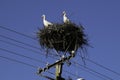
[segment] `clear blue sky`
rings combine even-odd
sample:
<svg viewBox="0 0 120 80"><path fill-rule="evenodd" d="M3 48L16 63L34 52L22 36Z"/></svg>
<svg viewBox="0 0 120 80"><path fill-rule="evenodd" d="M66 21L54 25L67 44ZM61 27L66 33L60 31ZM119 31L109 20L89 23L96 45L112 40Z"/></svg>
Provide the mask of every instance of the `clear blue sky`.
<svg viewBox="0 0 120 80"><path fill-rule="evenodd" d="M118 0L71 0L73 1L67 0L0 0L0 26L3 26L17 31L28 35L32 37L36 38L36 32L37 32L39 28L43 27L41 16L43 14L45 14L48 20L52 22L62 22L62 11L64 10L66 11L69 18L71 20L77 24L81 23L82 24L84 25L85 29L85 33L88 34L90 44L94 47L92 48L88 47L88 58L111 69L115 71L120 72L120 62L119 64L120 58L120 8L120 1ZM37 75L36 74L37 68L33 68L22 64L1 58L0 59L0 80L48 80L44 78ZM32 48L16 42L0 37L0 48L2 48L19 53L20 54L28 56L43 61L47 62L52 63L56 61L55 59L47 58L45 57L47 56L42 56L41 53L45 55L45 51L41 48L40 50L35 49L33 50L38 51L39 55L34 52L27 50L11 45L1 42L4 41L8 41L12 43L32 49L34 48ZM69 71L69 72L84 78L87 80L103 80L103 79L91 74L84 70L79 66L79 68L76 68L78 64L73 64L69 67L68 68L65 63L64 68L64 70ZM0 35L3 35L35 46L40 47L37 40L33 40L25 37L0 28ZM45 67L45 63L37 62L28 59L15 55L8 53L4 51L0 50L0 56L3 56L21 61L27 63L37 66L42 68ZM107 76L108 76L114 80L119 80L120 76L117 75L98 66L87 61L86 61L88 69L89 68L91 68L96 71ZM70 76L75 80L78 78L64 71L63 73L63 77L66 78ZM73 60L80 64L84 65L83 64L79 56L78 56L73 59ZM46 72L42 74L48 75L52 77L54 77L55 76ZM54 73L55 68L50 68L52 69L48 70ZM104 80L108 80L110 79L106 79Z"/></svg>

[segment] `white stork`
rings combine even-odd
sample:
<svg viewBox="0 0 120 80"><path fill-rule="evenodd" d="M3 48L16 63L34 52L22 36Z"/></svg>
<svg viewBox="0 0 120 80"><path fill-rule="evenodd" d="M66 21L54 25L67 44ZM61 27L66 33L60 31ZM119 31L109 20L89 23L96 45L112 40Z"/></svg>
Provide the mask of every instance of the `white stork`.
<svg viewBox="0 0 120 80"><path fill-rule="evenodd" d="M65 10L64 12L63 10L63 22L65 23L69 23L71 21L67 18L66 14Z"/></svg>
<svg viewBox="0 0 120 80"><path fill-rule="evenodd" d="M45 27L46 28L54 24L50 23L52 22L47 21L45 15L42 15L43 24Z"/></svg>

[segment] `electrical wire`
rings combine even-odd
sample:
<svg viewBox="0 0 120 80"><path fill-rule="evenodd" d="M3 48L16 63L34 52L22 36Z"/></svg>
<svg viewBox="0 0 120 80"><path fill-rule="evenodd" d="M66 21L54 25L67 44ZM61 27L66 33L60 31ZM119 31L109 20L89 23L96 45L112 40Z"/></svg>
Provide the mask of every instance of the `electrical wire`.
<svg viewBox="0 0 120 80"><path fill-rule="evenodd" d="M79 78L77 77L81 77L80 76L70 72L65 70L62 70L65 72L73 76Z"/></svg>
<svg viewBox="0 0 120 80"><path fill-rule="evenodd" d="M0 48L0 50L2 50L13 54L27 58L32 59L38 62L40 62L40 60L38 60L25 56L11 51L4 49ZM1 42L5 42L5 43L13 45L26 49L25 47L14 44L7 41L0 40ZM67 71L65 71L65 72L75 76L78 77L78 74L77 76ZM41 62L44 63L46 62Z"/></svg>
<svg viewBox="0 0 120 80"><path fill-rule="evenodd" d="M40 61L32 58L30 58L28 59L32 59L36 61ZM22 55L20 55L25 57L27 56ZM3 50L7 51L5 49L1 49ZM7 52L11 52L12 51L8 51L8 49ZM13 51L12 53L14 53ZM17 53L17 55L18 55L18 54ZM27 57L27 58L28 58L29 57Z"/></svg>
<svg viewBox="0 0 120 80"><path fill-rule="evenodd" d="M119 73L108 68L92 60L88 59L85 59L88 61L92 63L97 65L98 66L107 70L119 76L120 76L120 73Z"/></svg>
<svg viewBox="0 0 120 80"><path fill-rule="evenodd" d="M48 76L42 74L38 74L38 75L50 80L55 80L55 79ZM48 73L52 75L56 75L55 74L49 71L45 71Z"/></svg>
<svg viewBox="0 0 120 80"><path fill-rule="evenodd" d="M78 65L84 68L86 68L86 69L91 71L105 78L109 80L115 80L105 75L94 70L86 66L80 64L74 61L72 61L73 63Z"/></svg>
<svg viewBox="0 0 120 80"><path fill-rule="evenodd" d="M34 61L38 62L45 63L45 62L37 59L26 56L12 51L2 48L0 48L0 50L7 52L11 54L12 54L26 58L27 58Z"/></svg>
<svg viewBox="0 0 120 80"><path fill-rule="evenodd" d="M0 26L0 28L5 29L3 30L8 30L9 31L20 35L34 40L36 39L30 36L17 31L3 26Z"/></svg>
<svg viewBox="0 0 120 80"><path fill-rule="evenodd" d="M20 43L27 46L31 47L35 49L40 50L40 48L30 44L22 42L12 38L6 37L8 36L0 35L0 37L10 40L15 42Z"/></svg>
<svg viewBox="0 0 120 80"><path fill-rule="evenodd" d="M21 48L26 50L31 51L40 55L45 56L45 54L42 53L38 51L28 48L26 48L26 47L15 44L8 41L2 40L0 40L0 42L1 42L11 45ZM50 55L47 55L49 57L52 59L58 59Z"/></svg>
<svg viewBox="0 0 120 80"><path fill-rule="evenodd" d="M0 58L3 58L11 61L25 65L33 68L38 68L38 67L31 64L26 63L18 60L7 57L3 56L0 55ZM41 76L48 79L49 79L51 78L50 77L43 75L45 76ZM54 73L47 71L49 74L54 74ZM52 80L52 77L51 79Z"/></svg>
<svg viewBox="0 0 120 80"><path fill-rule="evenodd" d="M8 42L10 41L0 40L0 42L1 42L11 45L22 48L23 49L34 52L35 53L39 54L41 53L40 52L29 48L27 48L23 46L18 45L14 43ZM43 54L41 54L41 55L45 55Z"/></svg>
<svg viewBox="0 0 120 80"><path fill-rule="evenodd" d="M20 41L2 35L0 35L0 37L6 38L6 39L12 40L12 41L18 42L18 43L22 43L22 44L29 46L29 47L32 46L32 48L37 48L37 49L40 49L38 47L35 47L35 46L26 43L24 43ZM24 36L24 37L30 38L36 40L30 36L29 36L19 32L5 27L6 27L0 26L0 28L13 32L17 34ZM36 59L33 59L33 58L27 57L27 56L21 55L17 53L17 54L15 52L12 52L5 49L0 49L0 50L3 50L7 52L15 54L15 55L18 55L23 57L25 57L30 59L32 59L36 61ZM4 42L19 47L26 49L36 52L36 51L32 50L32 49L29 49L22 46L17 45L6 41L0 40L1 42ZM64 71L68 73L73 75L73 74L67 71ZM38 53L38 52L37 52ZM38 60L37 60L38 61Z"/></svg>
<svg viewBox="0 0 120 80"><path fill-rule="evenodd" d="M6 27L0 26L0 28L10 31L23 36L28 38L32 39L36 40L30 36L27 35L14 30L10 29ZM0 37L6 38L7 39L12 40L19 43L26 45L30 47L31 45L32 48L41 49L37 47L23 42L10 38L2 35L0 35ZM112 70L101 65L95 62L91 61L93 63L100 66L101 67L114 73L118 75L120 75L120 74L115 71ZM96 71L92 70L92 71L96 73ZM110 79L109 76L108 78ZM90 60L89 59L89 61L90 61ZM88 67L88 69L89 69L89 68ZM105 77L105 76L104 75L104 77ZM106 77L107 77L107 76L106 75ZM112 80L112 79L111 78L111 80Z"/></svg>
<svg viewBox="0 0 120 80"><path fill-rule="evenodd" d="M29 57L27 57L23 55L21 55L17 53L18 54L17 55L25 57L36 61L38 62L40 61ZM17 54L15 52L12 52L5 49L0 49L11 53L12 53ZM66 72L72 75L72 73L65 71ZM79 76L74 75L77 77ZM45 63L44 61L43 63Z"/></svg>
<svg viewBox="0 0 120 80"><path fill-rule="evenodd" d="M84 68L77 65L76 68L81 69L86 72L94 76L102 79L103 80L107 80L105 78L99 75L98 75L93 72L91 72L91 71ZM75 67L75 66L74 65L74 67Z"/></svg>
<svg viewBox="0 0 120 80"><path fill-rule="evenodd" d="M20 63L24 65L26 65L33 68L38 68L38 67L24 62L16 60L17 59L14 59L3 56L0 55L0 57L14 62Z"/></svg>
<svg viewBox="0 0 120 80"><path fill-rule="evenodd" d="M37 40L35 38L31 37L32 36L26 35L27 34L22 33L12 29L8 28L4 26L0 26L0 28L18 34L27 38L26 38L33 39L33 40ZM38 49L41 49L37 47L32 45L32 44L31 47L33 47ZM24 45L30 46L29 44L24 44ZM17 42L21 43L21 42L16 40ZM22 42L22 44L24 43ZM5 38L6 36L4 37ZM2 36L3 37L3 36ZM8 38L8 37L7 37ZM10 38L9 38L10 39ZM15 40L14 41L15 41ZM54 55L55 56L55 55Z"/></svg>
<svg viewBox="0 0 120 80"><path fill-rule="evenodd" d="M102 65L94 61L87 58L83 58L86 60L100 67L113 73L119 76L120 76L120 73L117 72L113 70ZM81 57L81 56L80 55L80 57Z"/></svg>
<svg viewBox="0 0 120 80"><path fill-rule="evenodd" d="M10 51L9 51L5 49L0 48L0 50L2 50L13 54L21 56L27 58L32 59L38 62L39 62L41 61L28 57L27 57L23 55L21 55L17 53ZM64 72L66 72L72 75L74 74L67 71ZM78 75L76 76L75 74L74 76L78 77ZM41 62L44 63L46 62Z"/></svg>
<svg viewBox="0 0 120 80"><path fill-rule="evenodd" d="M41 74L39 75L49 80L56 80L48 76Z"/></svg>
<svg viewBox="0 0 120 80"><path fill-rule="evenodd" d="M34 58L33 58L23 55L17 53L12 51L10 51L6 49L0 48L0 50L13 54L23 57L27 58L31 60L38 61L36 62L46 63L42 61L40 60L38 60ZM74 74L64 70L64 72L68 73L77 77L81 77L79 76ZM48 73L50 73L49 71Z"/></svg>
<svg viewBox="0 0 120 80"><path fill-rule="evenodd" d="M13 38L9 38L10 37L4 36L4 35L0 35L0 37L4 38L15 42L20 43L27 46L39 50L40 51L41 49L37 47L27 43L24 42L18 41L19 40L13 39ZM5 43L5 42L9 44L11 44L18 47L20 47L20 46L14 44L6 41L0 40ZM39 52L31 49L28 49L32 51L38 53ZM53 58L57 59L57 58L51 56ZM23 47L21 47L22 49ZM27 49L27 48L26 48ZM49 55L50 56L50 55Z"/></svg>

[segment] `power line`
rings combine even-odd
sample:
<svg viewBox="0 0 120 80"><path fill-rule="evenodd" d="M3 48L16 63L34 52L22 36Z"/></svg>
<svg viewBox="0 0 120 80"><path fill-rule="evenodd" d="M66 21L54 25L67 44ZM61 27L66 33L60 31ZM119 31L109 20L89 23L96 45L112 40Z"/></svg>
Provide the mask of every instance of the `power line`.
<svg viewBox="0 0 120 80"><path fill-rule="evenodd" d="M6 37L8 36L0 35L0 37L11 40L12 41L23 44L30 47L40 50L40 48L27 43L22 42L12 38Z"/></svg>
<svg viewBox="0 0 120 80"><path fill-rule="evenodd" d="M36 40L30 36L27 35L19 32L6 27L0 26L0 28L10 31L23 36L29 38ZM13 41L24 44L25 45L32 46L33 48L37 48L37 47L30 45L26 43L24 43L14 39L1 35L0 36ZM17 45L4 41L5 42L12 45L23 48L27 49L26 48L18 45ZM73 75L73 74L67 71L64 72L66 72ZM29 50L33 51L34 50L28 49ZM24 56L24 57L26 56L22 55L20 56ZM36 52L35 50L34 52ZM3 42L3 41L2 40L2 42ZM9 52L10 52L10 51L9 50ZM13 51L13 53L14 53L14 52ZM17 53L17 55L18 55L18 54Z"/></svg>
<svg viewBox="0 0 120 80"><path fill-rule="evenodd" d="M8 28L4 26L0 26L0 28L1 28L8 31L18 34L27 38L31 39L36 40L36 39L30 36L25 34L12 29ZM37 48L39 49L41 49L35 46L31 45L32 46ZM7 37L5 35L4 39L5 37L7 38L9 37ZM30 46L29 44L26 45ZM23 44L25 45L27 44ZM3 36L2 35L2 37L3 37ZM11 38L9 38L9 39L10 39ZM17 42L18 42L18 41L17 40ZM19 42L20 42L20 41L19 40ZM22 41L22 43L23 43L23 42Z"/></svg>
<svg viewBox="0 0 120 80"><path fill-rule="evenodd" d="M27 58L32 59L38 62L40 62L40 60L36 60L36 59L25 56L11 51L1 48L0 49L1 50L2 50L13 54ZM13 45L21 47L25 49L27 48L14 44L11 43L6 41L0 40L0 41ZM67 71L63 71L65 72L75 76L77 77L79 77ZM41 62L44 63L46 62ZM55 58L54 57L54 59L55 59Z"/></svg>
<svg viewBox="0 0 120 80"><path fill-rule="evenodd" d="M41 76L49 80L55 80L55 79L45 75L40 74L40 76Z"/></svg>
<svg viewBox="0 0 120 80"><path fill-rule="evenodd" d="M120 73L119 73L108 68L92 60L88 59L85 59L88 61L99 66L100 67L105 69L119 76L120 76Z"/></svg>
<svg viewBox="0 0 120 80"><path fill-rule="evenodd" d="M73 76L79 78L77 77L81 77L80 76L70 72L65 70L62 70L65 72Z"/></svg>
<svg viewBox="0 0 120 80"><path fill-rule="evenodd" d="M4 29L4 30L8 30L9 31L20 35L26 37L26 38L30 38L30 39L37 40L34 38L30 36L29 35L24 34L15 30L6 27L4 26L0 26L0 28ZM36 47L36 48L41 49L35 46L31 45L32 47ZM28 46L31 46L29 44L27 44ZM3 36L2 36L3 37ZM18 41L17 42L18 42ZM19 41L20 42L20 41ZM23 43L23 42L22 42ZM26 45L26 44L25 44Z"/></svg>
<svg viewBox="0 0 120 80"><path fill-rule="evenodd" d="M0 35L0 37L10 40L15 42L20 43L22 44L30 47L38 50L42 50L40 48L30 44L20 41L16 40L17 39L10 38L6 36L2 35ZM50 56L53 58L55 57ZM4 42L5 42L5 41L4 40ZM10 43L9 42L9 44L10 44ZM32 51L33 51L33 50L32 49ZM38 52L37 51L37 53L38 53Z"/></svg>
<svg viewBox="0 0 120 80"><path fill-rule="evenodd" d="M84 65L82 65L82 67L78 65L74 66L76 65L71 65L76 68L81 69L86 72L94 76L102 79L102 80L106 80L103 76L96 74L93 72L89 70L85 69ZM72 63L76 64L77 63L73 61Z"/></svg>
<svg viewBox="0 0 120 80"><path fill-rule="evenodd" d="M17 34L21 35L28 38L35 40L34 38L28 35L22 33L15 30L13 30L9 28L2 26L0 26L0 28L4 29L5 30L9 30L7 31L13 32Z"/></svg>
<svg viewBox="0 0 120 80"><path fill-rule="evenodd" d="M3 56L0 55L0 57L11 61L19 63L25 65L29 66L33 68L38 68L38 67L24 62L14 59ZM41 75L39 76L41 76L48 79L53 80L54 80L54 79L44 75L45 76ZM53 74L54 74L54 73L47 71L48 73Z"/></svg>
<svg viewBox="0 0 120 80"><path fill-rule="evenodd" d="M68 72L66 73L73 74L67 71L65 71L63 72ZM37 60L38 63L40 60ZM26 56L22 55L20 56L24 56L24 57ZM79 76L73 75L77 77ZM14 53L13 51L12 53ZM36 60L35 58L34 60ZM44 61L43 63L45 63ZM4 48L4 50L5 50L5 49ZM8 50L7 51L8 53ZM11 51L10 50L10 52L11 52ZM17 55L18 55L18 54L17 53ZM30 59L31 59L31 58L30 57Z"/></svg>
<svg viewBox="0 0 120 80"><path fill-rule="evenodd" d="M46 54L42 54L41 52L28 48L26 48L26 47L15 44L8 41L2 40L0 40L0 42L1 42L11 45L18 47L19 47L26 50L31 51L40 55L44 56ZM53 59L58 59L52 56L49 55L47 56Z"/></svg>
<svg viewBox="0 0 120 80"><path fill-rule="evenodd" d="M35 58L34 60L36 60ZM23 56L23 55L22 54L22 56ZM30 59L31 59L31 58L30 57ZM38 60L37 59L37 61L38 61Z"/></svg>
<svg viewBox="0 0 120 80"><path fill-rule="evenodd" d="M26 63L21 61L19 61L15 59L10 58L3 56L0 55L0 58L3 58L11 61L25 65L33 68L38 68L38 67L31 64ZM48 79L50 77L44 76L46 77L42 76L43 77ZM52 72L48 72L48 73L53 74Z"/></svg>
<svg viewBox="0 0 120 80"><path fill-rule="evenodd" d="M36 40L36 39L30 36L23 33L17 31L4 26L0 26L0 28L6 30L20 35L30 39ZM26 43L25 44L22 42L14 39L15 42L21 43L25 45L30 46L32 47L40 50L41 49L35 46L31 45L30 45ZM10 39L8 40L13 40L13 39L2 35L1 37L8 38Z"/></svg>
<svg viewBox="0 0 120 80"><path fill-rule="evenodd" d="M0 26L0 28L10 31L23 36L28 38L36 40L34 38L25 34L19 32L6 27ZM21 42L11 38L9 38L5 36L0 35L2 37L6 38L10 40L12 40L16 42L21 43L25 45L30 46L33 48L39 49L41 49L37 47L26 43ZM118 75L120 75L120 73L118 73L112 70L101 65L92 61L89 61L95 64L100 66L101 67L114 73Z"/></svg>
<svg viewBox="0 0 120 80"><path fill-rule="evenodd" d="M80 64L74 61L72 62L75 64L77 64L82 67L87 69L88 70L92 71L93 72L102 76L107 79L111 80L115 80L105 75L94 70L90 68Z"/></svg>
<svg viewBox="0 0 120 80"><path fill-rule="evenodd" d="M38 74L38 71L37 74L38 75L47 79L51 80L55 80L55 79L48 76L42 74ZM48 73L52 75L56 75L55 74L49 71L45 71Z"/></svg>
<svg viewBox="0 0 120 80"><path fill-rule="evenodd" d="M86 70L86 69L79 66L75 66L78 68L80 68L84 71L85 71L94 76L102 79L103 80L107 80L105 78L92 72L90 70Z"/></svg>
<svg viewBox="0 0 120 80"><path fill-rule="evenodd" d="M34 52L40 54L40 52L34 50L29 48L26 48L26 47L15 44L8 41L2 40L0 40L0 42L1 42L11 45L22 48L23 49ZM42 54L40 55L45 55L43 54Z"/></svg>
<svg viewBox="0 0 120 80"><path fill-rule="evenodd" d="M30 59L31 60L38 61L36 62L46 63L42 61L37 59L33 58L20 54L16 53L17 52L10 51L6 49L0 48L0 50L13 54L19 56Z"/></svg>
<svg viewBox="0 0 120 80"><path fill-rule="evenodd" d="M20 35L30 39L36 40L36 39L30 36L17 31L6 27L4 26L0 26L0 28L5 29L3 30L8 30L9 31ZM31 45L32 47L36 48L35 47L39 49L41 49L35 46ZM26 45L30 46L29 44ZM20 40L19 42L21 43ZM23 44L25 45L27 44ZM2 35L2 37L3 37L3 36ZM4 36L4 38L5 38L5 37ZM17 40L17 42L18 42L18 41ZM23 43L23 42L22 41L22 43Z"/></svg>
<svg viewBox="0 0 120 80"><path fill-rule="evenodd" d="M3 26L0 26L0 28L5 29L3 30L8 30L9 31L20 35L34 40L37 40L35 39L34 38L30 36L17 31ZM16 42L21 43L30 47L32 47L40 50L41 49L37 47L23 42L10 38L2 35L1 35L0 36L7 39L12 40Z"/></svg>
<svg viewBox="0 0 120 80"><path fill-rule="evenodd" d="M0 57L14 62L20 63L24 65L26 65L33 68L38 68L38 67L24 62L16 60L17 59L14 59L6 57L0 55Z"/></svg>
<svg viewBox="0 0 120 80"><path fill-rule="evenodd" d="M111 70L111 69L104 66L94 61L87 58L83 58L86 60L100 67L113 73L119 76L120 76L120 73L116 72L117 71ZM81 56L80 55L80 57L81 57Z"/></svg>
<svg viewBox="0 0 120 80"><path fill-rule="evenodd" d="M35 59L27 56L16 53L17 52L10 51L6 49L0 48L0 50L13 54L23 57L27 58L31 60L38 61L36 62L46 63L40 60ZM77 77L79 77L79 76L69 72L64 70L64 72L68 73Z"/></svg>

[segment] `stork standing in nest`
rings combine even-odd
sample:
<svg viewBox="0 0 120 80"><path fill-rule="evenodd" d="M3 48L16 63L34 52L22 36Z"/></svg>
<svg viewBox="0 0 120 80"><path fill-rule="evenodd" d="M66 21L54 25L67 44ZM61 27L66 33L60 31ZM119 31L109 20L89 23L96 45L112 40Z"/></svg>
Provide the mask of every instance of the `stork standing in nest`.
<svg viewBox="0 0 120 80"><path fill-rule="evenodd" d="M63 22L65 23L69 23L70 21L67 17L66 13L67 12L63 11Z"/></svg>
<svg viewBox="0 0 120 80"><path fill-rule="evenodd" d="M43 24L45 28L47 28L52 25L53 25L51 22L47 21L45 15L42 15Z"/></svg>

